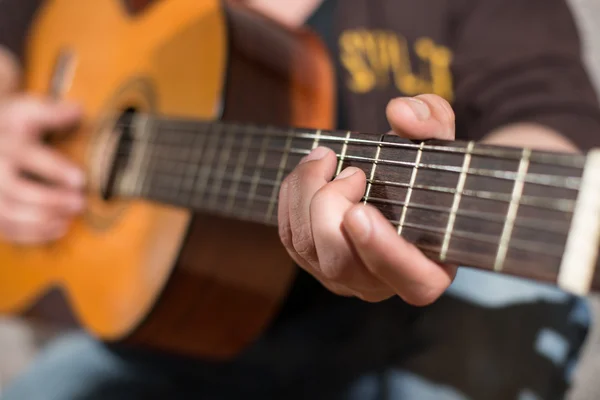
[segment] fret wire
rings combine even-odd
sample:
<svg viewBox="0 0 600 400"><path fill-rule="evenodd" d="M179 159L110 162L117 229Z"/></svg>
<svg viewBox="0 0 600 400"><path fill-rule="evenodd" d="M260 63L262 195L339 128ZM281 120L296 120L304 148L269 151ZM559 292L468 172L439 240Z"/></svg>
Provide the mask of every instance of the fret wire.
<svg viewBox="0 0 600 400"><path fill-rule="evenodd" d="M440 257L441 261L445 260L454 226L457 212L460 204L462 193L464 190L467 174L466 172L469 168L471 160L471 155L470 151L474 148L474 141L469 141L463 162L462 169L453 198L453 202L444 236Z"/></svg>
<svg viewBox="0 0 600 400"><path fill-rule="evenodd" d="M203 163L199 169L195 182L196 186L194 187L201 189L196 194L198 201L202 202L208 185L208 179L212 170L212 164L215 158L216 158L217 148L220 138L221 138L220 131L216 132L212 132L212 130L206 133L211 139L207 145L205 154L207 154L207 164Z"/></svg>
<svg viewBox="0 0 600 400"><path fill-rule="evenodd" d="M366 193L364 197L364 204L367 204L370 193L372 186L372 182L374 179L375 174L377 165L379 159L382 146L378 144L377 148L374 161L373 161L369 178L367 181L367 186ZM385 136L385 135L382 135L380 139L382 143Z"/></svg>
<svg viewBox="0 0 600 400"><path fill-rule="evenodd" d="M415 183L418 170L422 154L422 147L425 142L421 142L421 146L420 146L416 156L415 165L412 171L408 190L406 195L405 204L402 209L401 216L399 221L397 233L401 236L402 229L404 225L408 208L406 205L410 203L410 201L412 194L413 187Z"/></svg>
<svg viewBox="0 0 600 400"><path fill-rule="evenodd" d="M237 192L243 172L243 166L245 165L247 157L249 152L246 147L242 146L242 155L239 159L236 168L234 172L234 178L232 184L231 184L226 207L226 211L230 211L235 203L235 198L232 196ZM247 134L244 141L246 145L250 143L252 136Z"/></svg>
<svg viewBox="0 0 600 400"><path fill-rule="evenodd" d="M560 157L561 154L545 153L541 152L532 153L530 162L549 164L582 169L585 162L585 156L578 156ZM520 154L514 151L517 149L498 146L489 148L475 147L472 152L472 155L514 160L520 160ZM418 149L419 145L408 142L403 143L385 142L369 139L348 138L348 144L366 145L392 147L410 149ZM250 124L241 126L234 123L216 123L213 121L192 121L195 126L199 127L205 125L226 125L238 128L238 132L254 128L259 135L260 133L271 126L261 126ZM422 150L450 153L466 153L466 148L459 146L426 144ZM309 139L314 140L316 133L306 132L306 129L298 128L292 128L294 137L300 139ZM345 139L334 135L323 135L323 131L319 130L320 141L328 141L339 142ZM276 136L287 137L287 131L280 129L271 133L272 136ZM351 132L365 136L379 136L378 134L374 134L358 132ZM119 123L115 127L127 126L127 124ZM338 131L327 131L333 133ZM159 119L166 119L162 117Z"/></svg>
<svg viewBox="0 0 600 400"><path fill-rule="evenodd" d="M494 265L494 270L498 273L503 267L505 260L509 242L511 240L514 224L517 214L524 185L524 177L529 167L529 161L530 151L527 149L523 149L523 154L518 169L517 178L514 185L511 201L508 208L507 217L503 229Z"/></svg>
<svg viewBox="0 0 600 400"><path fill-rule="evenodd" d="M178 198L180 191L184 181L184 175L180 174L176 174L178 175L172 179L178 183L174 185L174 188L170 191L170 195L175 198ZM175 145L172 143L165 143L159 145L159 154L161 149L165 149L166 154L171 154L172 149ZM181 162L180 157L182 156L178 156L178 161ZM180 154L185 154L185 152L181 152ZM174 139L178 139L175 136Z"/></svg>
<svg viewBox="0 0 600 400"><path fill-rule="evenodd" d="M265 135L262 140L259 154L257 162L257 166L253 167L254 169L254 173L252 177L251 186L247 200L245 209L247 213L253 204L256 191L258 187L261 171L263 168L266 156L266 150L268 145L269 137L268 135Z"/></svg>
<svg viewBox="0 0 600 400"><path fill-rule="evenodd" d="M203 134L198 134L194 135L193 142L196 145L189 147L191 148L186 148L187 156L181 156L188 161L181 160L181 163L185 165L187 164L187 168L184 168L184 173L182 174L176 187L175 194L178 198L184 195L187 190L186 186L187 180L188 175L191 175L191 179L192 179L191 185L195 184L194 183L198 167L198 163L194 160L192 148L202 148L195 142L200 141L207 136ZM191 197L190 195L186 200L186 202L191 202ZM194 171L191 174L190 171Z"/></svg>
<svg viewBox="0 0 600 400"><path fill-rule="evenodd" d="M318 148L320 136L321 134L321 129L317 130L313 141L312 147L313 151L317 146Z"/></svg>
<svg viewBox="0 0 600 400"><path fill-rule="evenodd" d="M342 169L348 146L348 139L350 138L351 132L352 131L348 131L346 134L346 138L343 144L341 152L339 155L339 161L337 166L336 175L336 176L339 175Z"/></svg>
<svg viewBox="0 0 600 400"><path fill-rule="evenodd" d="M231 152L231 146L233 145L235 136L235 132L232 131L225 134L225 141L221 150L219 161L219 165L213 179L213 191L217 188L216 192L220 191L223 183L223 176L225 175L227 167ZM218 201L218 196L214 195L209 198L209 204L215 205Z"/></svg>
<svg viewBox="0 0 600 400"><path fill-rule="evenodd" d="M190 155L190 158L194 158L192 168L190 168L192 179L191 177L190 187L195 188L198 184L197 180L199 176L199 172L201 167L201 163L207 141L210 136L208 132L202 132L204 133L195 135L194 142L194 149L199 149L199 155L198 160L194 160L196 159ZM191 203L193 200L193 192L194 191L190 190L190 194L185 202ZM194 154L193 149L189 154Z"/></svg>
<svg viewBox="0 0 600 400"><path fill-rule="evenodd" d="M531 184L535 184L552 187L573 190L578 190L582 179L575 177L566 177L541 174L526 174L525 182ZM515 181L517 173L512 171L500 171L480 168L476 169L471 168L467 171L467 175L486 177L497 179ZM461 174L461 167L456 167L437 164L419 164L417 168L422 169L434 170ZM403 167L415 168L415 162L409 162L384 159L379 159L377 164L382 164ZM371 163L375 160L369 157L355 156L346 154L344 160ZM308 155L312 150L292 148L287 153L298 155ZM270 148L266 151L273 152L284 152L286 149L278 148ZM336 154L339 159L340 155ZM251 150L255 148L250 147Z"/></svg>
<svg viewBox="0 0 600 400"><path fill-rule="evenodd" d="M278 171L275 185L272 190L271 197L271 201L268 207L268 210L266 215L266 219L270 220L273 213L275 202L278 196L279 188L283 179L283 171L286 167L289 153L291 145L293 138L293 132L291 131L286 140L285 149L282 155Z"/></svg>
<svg viewBox="0 0 600 400"><path fill-rule="evenodd" d="M133 193L142 193L147 177L147 169L153 153L153 148L147 145L148 142L142 144L140 151L141 151L140 158L138 162L138 167L133 169L135 171L130 178L134 180L136 176L138 177L137 182L133 182L128 186L133 186ZM133 136L142 135L147 135L148 137L152 137L156 131L155 129L148 129L149 119L144 119L142 126L135 125L133 129ZM136 154L133 150L131 154Z"/></svg>

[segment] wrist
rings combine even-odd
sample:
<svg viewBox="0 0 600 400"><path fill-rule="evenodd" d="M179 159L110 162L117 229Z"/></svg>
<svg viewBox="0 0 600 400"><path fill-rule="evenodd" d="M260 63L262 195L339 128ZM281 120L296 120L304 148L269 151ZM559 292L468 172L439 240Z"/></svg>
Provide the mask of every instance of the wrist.
<svg viewBox="0 0 600 400"><path fill-rule="evenodd" d="M540 124L530 123L519 123L503 127L491 132L482 139L482 143L504 146L515 147L526 147L537 150L573 153L580 153L581 151L574 143L565 136L555 130Z"/></svg>

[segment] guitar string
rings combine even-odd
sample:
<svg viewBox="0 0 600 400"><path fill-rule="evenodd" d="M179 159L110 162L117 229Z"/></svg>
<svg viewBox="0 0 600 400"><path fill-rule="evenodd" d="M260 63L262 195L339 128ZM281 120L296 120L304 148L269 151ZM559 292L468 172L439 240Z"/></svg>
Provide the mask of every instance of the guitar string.
<svg viewBox="0 0 600 400"><path fill-rule="evenodd" d="M541 254L559 257L563 254L564 247L553 245L549 246L546 242L542 241L519 239L513 237L510 242L510 248L528 252L533 251ZM497 235L474 233L469 231L459 230L453 230L450 236L454 239L464 239L497 246L501 236ZM404 222L403 227L415 229L438 235L442 238L446 235L445 229L409 222ZM264 218L264 213L256 214L255 210L255 220L263 222L276 222ZM260 203L270 203L271 198L266 196L256 196L256 201ZM204 209L215 211L224 215L230 215L231 212L227 213L222 209L215 209L215 207L205 207ZM243 200L246 198L238 194L233 196L236 200ZM398 227L399 221L388 218L388 221L393 222ZM163 196L156 196L162 199Z"/></svg>
<svg viewBox="0 0 600 400"><path fill-rule="evenodd" d="M558 258L562 257L563 248L553 245L549 245L543 241L538 242L529 240L511 238L508 248ZM479 234L466 231L454 230L452 233L452 238L465 239L486 244L494 245L493 251L495 256L496 247L501 236ZM434 228L424 225L412 223L405 223L404 227L426 232L440 238L444 238L445 232L442 228ZM245 218L252 221L275 224L277 223L277 217L276 213L270 218L265 218L264 212L257 212L253 209L254 214L247 215ZM199 206L200 208L214 212L218 215L228 216L235 215L240 212L233 210L227 212L218 206L204 206ZM151 197L159 201L167 201L175 203L178 202L170 196L173 193L167 191L162 194L155 194ZM260 203L271 203L271 196L255 196L254 201ZM243 195L235 194L236 199L244 200ZM387 219L391 223L398 226L398 221ZM214 196L215 194L208 191L204 195ZM274 204L278 204L277 200ZM491 258L493 254L489 254Z"/></svg>
<svg viewBox="0 0 600 400"><path fill-rule="evenodd" d="M143 189L147 193L154 191L163 189L173 193L184 193L191 198L205 197L206 191L197 192L197 188L189 189L182 188L181 182L173 179L173 175L162 171L151 171L159 173L151 175L150 185ZM566 234L569 225L565 220L564 224L559 221L548 220L548 218L534 218L529 217L516 220L514 225L521 228L529 228L544 232L551 233ZM261 179L257 180L247 175L241 175L234 177L230 174L221 178L222 183L236 180L238 183L249 184L254 182L269 189L279 186L278 181ZM486 222L504 222L505 218L501 215L488 212L476 211L472 211L460 209L458 214L466 217L470 217L482 220ZM367 199L363 196L362 201L391 205L404 206L404 202L371 196ZM446 213L450 213L450 208L438 206L432 206L416 204L411 205L409 203L406 207L413 208L417 208ZM231 196L231 192L226 188L221 192L215 195L225 197ZM169 182L169 185L161 185L161 182ZM557 228L556 225L562 225L562 229ZM161 181L157 182L154 178L158 178ZM216 193L211 193L212 197ZM378 185L374 181L373 184Z"/></svg>
<svg viewBox="0 0 600 400"><path fill-rule="evenodd" d="M371 198L372 202L380 202L390 204L394 204L394 202L394 200ZM386 182L385 182L370 180L370 183L375 184L379 184L383 183L385 186ZM228 163L226 163L223 167L223 171L227 170ZM231 177L227 177L224 176L220 178L222 182L225 178L230 179L231 179ZM247 140L251 132L248 132L246 136L245 136ZM262 150L265 152L273 149L264 149L264 148L260 150ZM182 161L181 161L178 157L177 162L181 164ZM233 176L233 180L237 182L239 179L234 178ZM446 191L452 191L452 189L446 188ZM539 225L535 224L534 228L537 228L538 226ZM201 137L205 137L205 135L198 135ZM247 149L247 145L246 147L242 147L242 149ZM481 193L475 193L478 194L482 198ZM231 139L231 134L227 136ZM239 165L235 168L237 169L240 167ZM530 224L525 224L525 223L522 225L532 225ZM243 154L247 155L247 151L246 152ZM218 125L217 125L217 127L223 127ZM204 148L200 149L204 151ZM464 193L467 195L470 193ZM520 221L524 222L526 221L522 220ZM395 202L397 205L398 203L399 202ZM264 167L263 167L265 169L269 169ZM480 217L483 215L479 215Z"/></svg>
<svg viewBox="0 0 600 400"><path fill-rule="evenodd" d="M317 129L292 128L288 130L271 126L260 126L252 124L242 125L231 123L209 121L205 122L189 121L169 121L162 118L156 121L162 125L168 121L173 125L161 133L161 137L172 139L174 137L168 133L199 135L207 134L208 129L215 126L226 129L224 133L235 134L267 135L273 137L287 137L291 134L293 138L314 140L318 137L320 141L329 141L343 143L389 148L413 149L417 151L421 145L412 143L401 143L370 139L344 138L348 131L319 130L320 134L312 133ZM578 154L564 154L548 152L536 151L532 154L531 162L544 163L571 168L582 169L585 164L585 156ZM521 154L518 148L494 147L481 143L474 147L471 153L474 156L482 156L519 161ZM422 149L434 152L466 154L466 142L465 147L448 145L439 145L425 144ZM129 123L120 122L115 125L115 129L128 128L135 126L135 122ZM354 135L381 137L382 135L357 132L350 132ZM184 128L177 126L182 123L189 123L195 126ZM322 132L339 133L344 136L327 135ZM399 138L391 134L383 136L393 138ZM197 129L201 125L205 130Z"/></svg>
<svg viewBox="0 0 600 400"><path fill-rule="evenodd" d="M430 244L413 242L413 244L425 254L429 253L431 258L437 259L436 261L443 264L462 265L478 269L494 272L493 265L496 254L474 253L470 250L456 249L448 249L448 256L443 260L439 260L441 250L441 246L434 245ZM534 267L543 269L543 278L538 274L527 274L523 275L523 270L521 267L513 268L508 272L506 267L502 270L509 274L518 274L527 278L536 277L540 280L548 282L557 282L560 269L559 264L563 258L562 257L552 257L554 264L544 262L543 264L537 263ZM517 256L514 256L509 253L506 258L507 261L514 261L520 266L523 260ZM474 262L474 255L479 260ZM466 258L470 260L465 262ZM491 260L486 259L491 258Z"/></svg>
<svg viewBox="0 0 600 400"><path fill-rule="evenodd" d="M526 175L525 182L527 183L573 190L578 190L581 182L581 178L569 176L569 177L549 175L549 174L530 173ZM480 168L470 168L466 171L468 175L486 177L504 180L515 180L518 172L502 170L503 171ZM398 161L380 158L376 160L371 157L345 155L345 160L389 165L415 168L416 164L412 162ZM418 163L418 169L428 169L454 173L459 173L463 172L461 167L457 166L450 166L438 164L432 164ZM307 155L312 151L308 149L289 148L291 149L269 147L265 151L301 155ZM143 139L130 139L130 142L142 142L159 147L167 148L176 144L170 143L153 142ZM245 151L256 150L260 150L260 147L248 147L236 146L230 150L240 149ZM127 157L131 153L124 153L118 152L117 157ZM190 146L180 146L178 150L189 150ZM172 158L181 162L181 156ZM343 143L343 137L339 140ZM335 154L339 158L341 154ZM319 139L321 142L321 135Z"/></svg>
<svg viewBox="0 0 600 400"><path fill-rule="evenodd" d="M561 199L552 199L536 196L522 196L521 204L532 208L571 213L573 212L575 202L571 200ZM367 183L383 187L395 187L418 190L455 195L457 194L457 189L437 186L419 185L411 185L404 183L391 182L367 178ZM508 203L511 197L507 194L486 191L468 190L464 189L461 194L462 196L474 198L481 200L488 200L500 203ZM145 175L151 173L164 175L171 180L175 178L186 179L186 175L181 173L173 173L171 168L158 168L158 163L153 163L151 167ZM259 175L265 175L265 172L278 170L274 167L268 167L262 166L262 172L257 170L259 178L253 176L251 180L256 180L258 184L275 186L276 182L263 179ZM234 177L230 174L224 174L222 180L236 180L239 178ZM547 219L539 219L540 224L544 226L548 223ZM241 175L239 179L247 181L241 183L247 183L249 177ZM288 173L293 170L286 168L283 173ZM193 178L188 175L187 178Z"/></svg>
<svg viewBox="0 0 600 400"><path fill-rule="evenodd" d="M434 170L453 173L461 173L461 167L451 167L438 164L429 164L390 160L380 158L376 160L370 157L354 156L346 154L343 160L370 163L385 164L394 166L405 167ZM578 190L581 182L581 178L571 177L561 177L545 174L527 174L525 181L526 183L552 187L557 189ZM470 168L465 173L470 176L490 178L505 180L515 180L511 177L516 177L516 172L508 171L501 171L477 168ZM292 148L288 150L281 148L266 148L265 151L270 152L285 153L294 155L305 156L309 154L311 150ZM186 160L182 160L182 156L171 157L163 155L154 158L181 163L190 166L194 166L198 163L191 162ZM129 157L131 153L118 151L116 155L115 161L120 161ZM260 148L246 148L240 146L236 147L232 147L231 150L241 149L242 150L260 150ZM155 146L160 149L163 145ZM336 154L339 160L340 154Z"/></svg>
<svg viewBox="0 0 600 400"><path fill-rule="evenodd" d="M486 269L493 271L497 250L497 243L494 243L494 249L490 252L477 251L472 248L468 251L457 249L451 247L448 249L448 253L453 254L459 254L462 256L461 260L456 260L460 264L464 263L465 257L476 255L484 258L489 257ZM560 253L551 254L552 250L558 250L555 245L549 247L545 247L543 251L533 250L532 252L530 248L524 249L525 252L534 254L537 253L548 257L556 262L556 267L551 269L553 273L558 274L559 267L558 264L562 260L564 247L560 249ZM413 242L417 247L437 253L437 255L441 255L441 246L439 245L424 244L416 242ZM507 254L506 260L514 259L520 262L523 260L509 252L516 248L509 242L507 247L509 251ZM420 230L420 228L413 224L413 226L405 226L405 228L410 229ZM538 264L538 267L548 268L549 264L545 262L542 264ZM399 225L398 221L390 220L388 221L393 225ZM443 238L445 234L440 233L439 236ZM422 227L426 229L428 227Z"/></svg>
<svg viewBox="0 0 600 400"><path fill-rule="evenodd" d="M366 182L375 186L388 187L398 187L404 189L420 190L454 195L458 194L457 189L436 186L418 185L419 184L411 185L407 183L398 183L366 178ZM568 212L573 212L574 208L574 201L569 201L569 205L564 205L560 208L554 207L554 203L544 203L535 200L548 200L543 198L528 196L522 196L520 204L523 205L546 209L552 211ZM510 195L492 192L468 190L461 191L461 196L470 197L483 200L490 200L501 203L510 203ZM153 168L147 172L162 174L172 180L174 178L186 179L185 174L174 174L166 169L158 170ZM222 180L236 181L239 179L243 183L250 183L250 177L242 175L238 178L230 174L225 174ZM255 178L257 184L264 185L278 185L275 181L262 178ZM265 170L277 171L277 167L263 167L263 171L258 175L264 175ZM547 219L538 218L542 226L548 223ZM282 171L288 173L292 172L292 169L287 168ZM503 221L504 217L500 215L497 217Z"/></svg>

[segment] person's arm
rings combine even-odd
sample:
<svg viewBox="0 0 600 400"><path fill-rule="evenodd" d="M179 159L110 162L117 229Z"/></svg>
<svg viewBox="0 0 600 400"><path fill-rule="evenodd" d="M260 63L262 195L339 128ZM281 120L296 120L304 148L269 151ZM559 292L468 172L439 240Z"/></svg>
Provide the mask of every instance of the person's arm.
<svg viewBox="0 0 600 400"><path fill-rule="evenodd" d="M456 3L456 14L462 22L458 23L455 31L453 73L455 80L455 97L454 108L457 120L457 130L467 131L471 139L504 145L526 146L541 149L571 151L584 151L600 144L600 109L594 88L583 63L580 37L573 15L564 0L468 0Z"/></svg>
<svg viewBox="0 0 600 400"><path fill-rule="evenodd" d="M20 80L20 75L21 73L19 64L14 54L5 47L0 47L0 99L9 93L16 91Z"/></svg>
<svg viewBox="0 0 600 400"><path fill-rule="evenodd" d="M0 3L0 95L15 91L19 83L21 72L25 42L27 35L27 31L36 12L42 4L43 0L2 0Z"/></svg>
<svg viewBox="0 0 600 400"><path fill-rule="evenodd" d="M36 12L43 3L43 0L2 0L0 3L0 48L5 52L7 51L12 54L21 62L23 57L25 43L27 36L27 32Z"/></svg>
<svg viewBox="0 0 600 400"><path fill-rule="evenodd" d="M567 152L576 153L582 151L568 136L553 128L541 124L531 123L515 123L500 127L486 135L481 141L483 143L503 146L524 147L547 151ZM596 131L596 134L600 135L600 131Z"/></svg>
<svg viewBox="0 0 600 400"><path fill-rule="evenodd" d="M43 2L39 0L0 0L0 226L0 237L16 243L36 243L48 241L63 235L72 217L82 209L84 201L81 189L83 185L83 173L55 150L42 146L40 136L49 129L56 131L70 127L79 121L81 111L78 106L59 102L50 102L37 98L22 96L18 92L26 33L37 8ZM49 188L38 181L29 181L23 171L57 183Z"/></svg>

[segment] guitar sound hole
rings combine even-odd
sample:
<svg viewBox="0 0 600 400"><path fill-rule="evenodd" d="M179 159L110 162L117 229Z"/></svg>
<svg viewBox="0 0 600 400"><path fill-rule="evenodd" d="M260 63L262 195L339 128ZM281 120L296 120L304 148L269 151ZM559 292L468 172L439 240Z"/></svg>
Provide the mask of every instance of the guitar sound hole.
<svg viewBox="0 0 600 400"><path fill-rule="evenodd" d="M111 200L117 193L117 188L127 169L130 164L132 151L134 143L134 118L136 110L132 108L128 108L121 114L116 123L114 129L114 134L118 136L116 145L113 150L112 161L109 165L107 178L104 183L102 190L102 196L105 201Z"/></svg>

